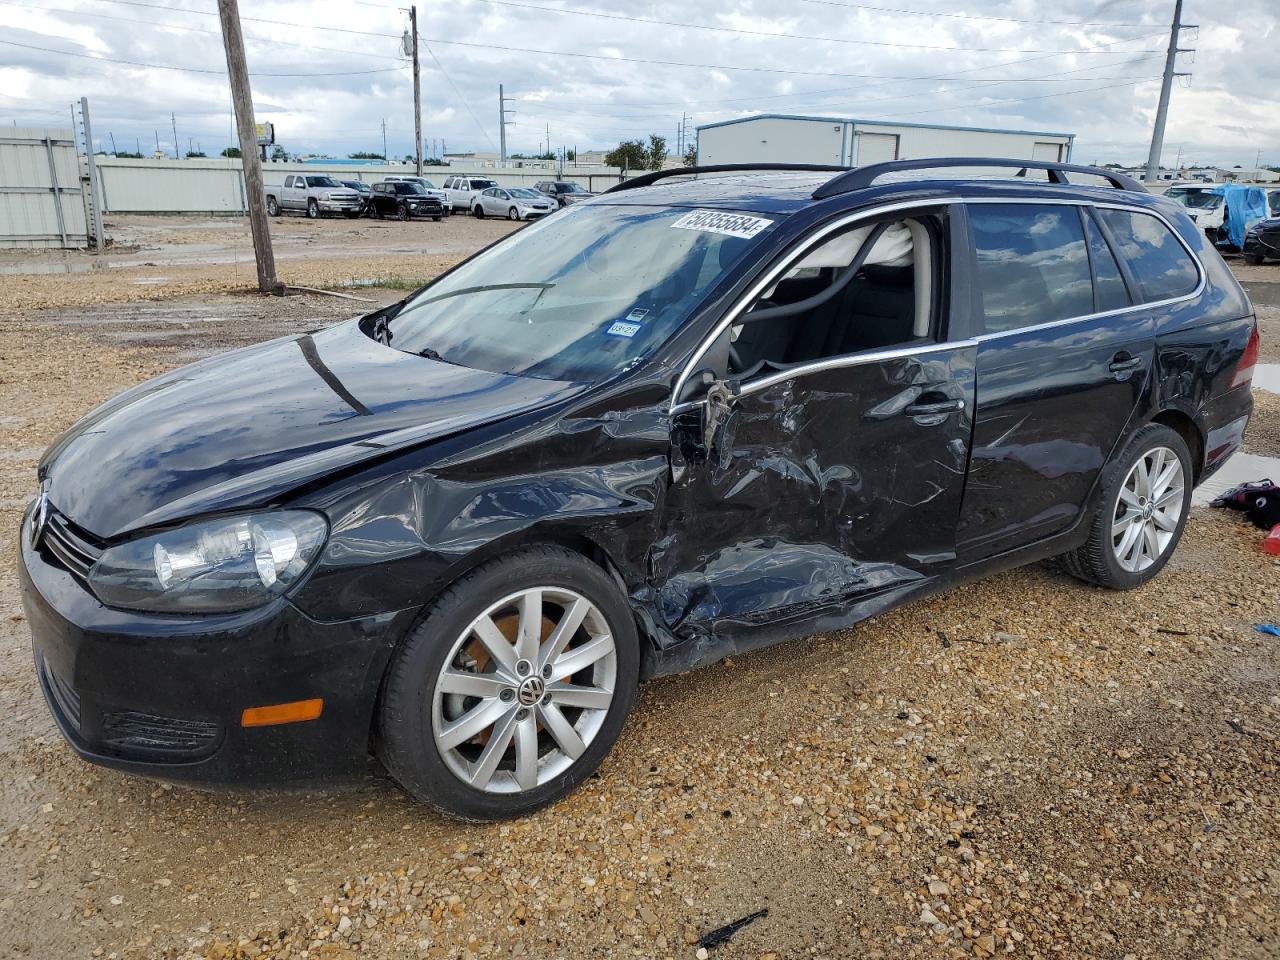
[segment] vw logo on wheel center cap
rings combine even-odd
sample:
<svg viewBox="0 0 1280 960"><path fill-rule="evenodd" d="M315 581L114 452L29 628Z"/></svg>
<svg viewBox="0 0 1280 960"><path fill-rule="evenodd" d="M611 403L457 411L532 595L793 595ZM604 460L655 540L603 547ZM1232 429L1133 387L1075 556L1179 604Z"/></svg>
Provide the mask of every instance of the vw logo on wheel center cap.
<svg viewBox="0 0 1280 960"><path fill-rule="evenodd" d="M519 685L517 693L520 704L527 707L535 705L541 701L545 693L545 682L542 677L534 675L527 678Z"/></svg>

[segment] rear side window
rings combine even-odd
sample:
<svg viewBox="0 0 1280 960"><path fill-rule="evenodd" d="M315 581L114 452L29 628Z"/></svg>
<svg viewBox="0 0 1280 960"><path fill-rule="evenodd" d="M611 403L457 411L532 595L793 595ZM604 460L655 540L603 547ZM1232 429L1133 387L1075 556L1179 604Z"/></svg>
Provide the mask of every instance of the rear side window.
<svg viewBox="0 0 1280 960"><path fill-rule="evenodd" d="M1131 305L1128 290L1115 258L1097 225L1091 217L1085 216L1086 231L1094 274L1095 294L1095 306L1097 313L1126 308Z"/></svg>
<svg viewBox="0 0 1280 960"><path fill-rule="evenodd" d="M968 207L983 305L983 333L999 333L1094 313L1093 290L1089 257L1078 208L1068 205L1002 204L975 204Z"/></svg>
<svg viewBox="0 0 1280 960"><path fill-rule="evenodd" d="M1127 264L1137 282L1142 302L1151 302L1171 299L1193 293L1199 282L1199 274L1195 261L1165 223L1154 215L1121 209L1099 208L1098 212L1117 247L1117 251Z"/></svg>

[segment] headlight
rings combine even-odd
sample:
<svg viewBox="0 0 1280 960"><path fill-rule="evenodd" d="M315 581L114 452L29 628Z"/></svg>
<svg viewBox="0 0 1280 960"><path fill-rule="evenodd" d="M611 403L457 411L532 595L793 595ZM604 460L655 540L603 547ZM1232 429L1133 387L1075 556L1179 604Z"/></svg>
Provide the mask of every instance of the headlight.
<svg viewBox="0 0 1280 960"><path fill-rule="evenodd" d="M330 193L326 192L321 195L320 199L326 201L330 201L331 197Z"/></svg>
<svg viewBox="0 0 1280 960"><path fill-rule="evenodd" d="M316 512L295 510L266 512L195 523L107 549L89 573L90 586L104 605L149 611L208 613L248 609L282 594L305 573L327 539L327 521Z"/></svg>

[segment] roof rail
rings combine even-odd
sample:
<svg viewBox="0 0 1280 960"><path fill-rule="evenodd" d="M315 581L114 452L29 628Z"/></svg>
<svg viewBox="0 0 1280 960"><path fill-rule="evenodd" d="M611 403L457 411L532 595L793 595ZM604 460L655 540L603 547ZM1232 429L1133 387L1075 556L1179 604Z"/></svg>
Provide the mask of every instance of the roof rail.
<svg viewBox="0 0 1280 960"><path fill-rule="evenodd" d="M660 180L676 176L749 171L788 171L831 172L847 173L852 169L846 166L795 163L736 163L689 167L678 167L644 173L636 177L625 180L609 188L606 193L638 188L648 186Z"/></svg>
<svg viewBox="0 0 1280 960"><path fill-rule="evenodd" d="M1070 184L1067 173L1087 174L1104 178L1116 189L1144 192L1144 188L1136 181L1125 175L1106 170L1102 168L1056 162L999 158L944 157L899 160L882 162L855 168L833 178L814 191L813 198L820 200L871 186L879 177L895 172L957 167L992 167L1019 168L1024 174L1027 169L1047 170L1051 183Z"/></svg>

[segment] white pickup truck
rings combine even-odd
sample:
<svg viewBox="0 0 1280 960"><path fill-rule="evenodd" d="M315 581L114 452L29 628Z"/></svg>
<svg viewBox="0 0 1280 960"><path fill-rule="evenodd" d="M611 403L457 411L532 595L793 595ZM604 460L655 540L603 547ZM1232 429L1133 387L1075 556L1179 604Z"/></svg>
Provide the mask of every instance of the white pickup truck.
<svg viewBox="0 0 1280 960"><path fill-rule="evenodd" d="M456 213L469 214L474 210L476 199L482 191L499 185L495 181L487 178L470 176L451 176L444 179L442 186L452 205L452 212Z"/></svg>
<svg viewBox="0 0 1280 960"><path fill-rule="evenodd" d="M346 187L328 175L297 175L291 174L286 176L283 185L265 185L264 190L268 214L272 216L278 216L289 210L305 212L308 217L315 219L326 213L342 213L351 218L359 217L364 207L364 201L358 191Z"/></svg>

